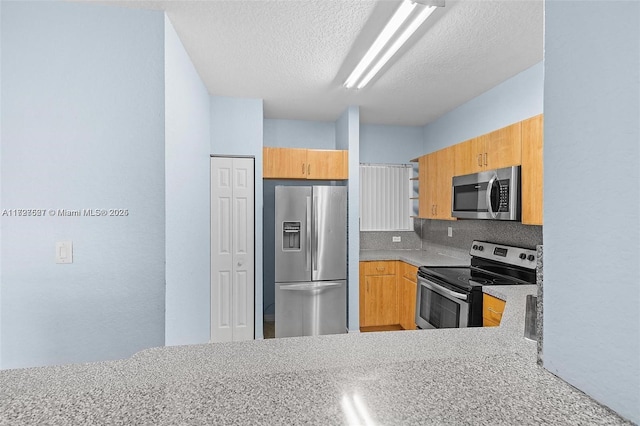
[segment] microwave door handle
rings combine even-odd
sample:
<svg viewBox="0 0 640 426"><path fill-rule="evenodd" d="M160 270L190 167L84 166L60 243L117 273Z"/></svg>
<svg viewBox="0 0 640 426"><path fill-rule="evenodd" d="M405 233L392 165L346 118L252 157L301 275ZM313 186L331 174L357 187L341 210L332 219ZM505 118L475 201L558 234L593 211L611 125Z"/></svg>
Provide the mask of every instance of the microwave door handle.
<svg viewBox="0 0 640 426"><path fill-rule="evenodd" d="M493 186L498 177L497 178L497 174L494 174L492 178L489 181L487 187L486 194L486 198L487 208L489 213L493 219L497 219L497 212L494 212L492 207L491 200L491 194Z"/></svg>

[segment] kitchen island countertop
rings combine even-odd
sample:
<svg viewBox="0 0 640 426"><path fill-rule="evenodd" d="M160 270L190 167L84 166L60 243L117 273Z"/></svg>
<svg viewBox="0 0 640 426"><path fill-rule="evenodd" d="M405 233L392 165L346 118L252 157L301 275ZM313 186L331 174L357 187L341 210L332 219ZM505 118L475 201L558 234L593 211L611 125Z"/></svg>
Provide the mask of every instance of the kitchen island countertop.
<svg viewBox="0 0 640 426"><path fill-rule="evenodd" d="M507 301L500 327L362 333L156 348L144 350L125 360L60 366L0 371L0 425L45 424L155 424L239 424L265 425L284 424L380 424L626 424L623 419L536 364L536 343L523 337L525 295L535 293L535 286L492 286L491 293Z"/></svg>

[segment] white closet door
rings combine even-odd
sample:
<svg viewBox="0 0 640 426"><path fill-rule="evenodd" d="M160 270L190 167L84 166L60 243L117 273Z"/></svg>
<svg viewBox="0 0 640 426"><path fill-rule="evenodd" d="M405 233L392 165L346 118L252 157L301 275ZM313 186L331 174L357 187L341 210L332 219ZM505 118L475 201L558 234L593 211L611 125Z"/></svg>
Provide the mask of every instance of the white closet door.
<svg viewBox="0 0 640 426"><path fill-rule="evenodd" d="M254 159L236 158L233 161L233 217L232 222L233 236L232 240L233 262L233 301L232 308L233 330L233 341L252 340L254 336Z"/></svg>
<svg viewBox="0 0 640 426"><path fill-rule="evenodd" d="M254 159L211 157L211 342L218 342L254 339L254 171Z"/></svg>

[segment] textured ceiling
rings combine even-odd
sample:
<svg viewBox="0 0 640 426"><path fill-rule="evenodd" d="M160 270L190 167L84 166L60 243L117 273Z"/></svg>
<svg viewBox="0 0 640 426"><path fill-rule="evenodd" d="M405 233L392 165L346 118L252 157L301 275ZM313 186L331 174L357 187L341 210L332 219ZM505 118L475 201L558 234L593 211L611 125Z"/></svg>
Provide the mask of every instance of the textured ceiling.
<svg viewBox="0 0 640 426"><path fill-rule="evenodd" d="M366 123L412 125L424 125L543 59L543 0L446 0L445 7L438 9L367 87L358 91L343 88L342 83L397 7L398 1L299 0L175 1L106 1L102 2L133 7L165 10L210 93L223 96L263 98L265 118L276 118L335 121L348 105L359 105L361 121Z"/></svg>

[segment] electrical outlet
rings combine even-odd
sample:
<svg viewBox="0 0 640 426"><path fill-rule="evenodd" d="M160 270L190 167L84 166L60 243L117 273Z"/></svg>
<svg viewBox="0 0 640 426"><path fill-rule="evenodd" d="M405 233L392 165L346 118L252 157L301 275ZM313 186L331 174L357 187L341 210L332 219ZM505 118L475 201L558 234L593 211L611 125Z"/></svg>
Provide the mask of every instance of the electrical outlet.
<svg viewBox="0 0 640 426"><path fill-rule="evenodd" d="M452 237L452 228L453 227L449 226L447 231L448 235L448 237Z"/></svg>
<svg viewBox="0 0 640 426"><path fill-rule="evenodd" d="M401 242L401 237L399 236L393 236L392 238L392 242L396 243Z"/></svg>

